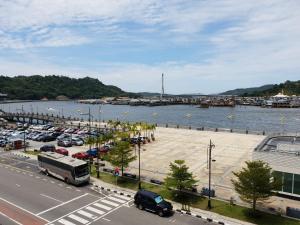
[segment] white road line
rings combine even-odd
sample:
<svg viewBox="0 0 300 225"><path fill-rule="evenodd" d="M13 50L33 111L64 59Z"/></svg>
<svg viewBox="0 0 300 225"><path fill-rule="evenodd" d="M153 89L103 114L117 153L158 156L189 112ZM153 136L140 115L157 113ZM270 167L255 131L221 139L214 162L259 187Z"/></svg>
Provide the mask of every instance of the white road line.
<svg viewBox="0 0 300 225"><path fill-rule="evenodd" d="M17 184L16 185L17 187L21 187L21 185Z"/></svg>
<svg viewBox="0 0 300 225"><path fill-rule="evenodd" d="M59 220L60 219L61 219L73 213L76 213L76 211L80 210L87 207L88 206L89 206L97 202L98 201L100 200L98 198L97 200L82 207L73 211L68 213L68 214L62 216L50 222L51 223L53 223ZM49 225L51 224L47 224L45 225Z"/></svg>
<svg viewBox="0 0 300 225"><path fill-rule="evenodd" d="M78 213L88 218L93 219L97 218L98 217L88 212L81 210L80 210L75 213Z"/></svg>
<svg viewBox="0 0 300 225"><path fill-rule="evenodd" d="M88 193L84 193L86 194L81 195L70 200L62 203L56 206L52 207L37 214L35 215L40 215L56 208L69 203L73 201L83 197L87 195L88 195Z"/></svg>
<svg viewBox="0 0 300 225"><path fill-rule="evenodd" d="M50 196L43 194L39 194L42 196L56 201L62 203L63 201L56 199Z"/></svg>
<svg viewBox="0 0 300 225"><path fill-rule="evenodd" d="M64 225L77 225L64 219L60 219L58 222ZM50 223L49 225L51 225Z"/></svg>
<svg viewBox="0 0 300 225"><path fill-rule="evenodd" d="M109 205L111 205L115 207L119 206L119 204L106 200L102 200L100 201Z"/></svg>
<svg viewBox="0 0 300 225"><path fill-rule="evenodd" d="M101 218L104 220L109 222L112 221L106 218Z"/></svg>
<svg viewBox="0 0 300 225"><path fill-rule="evenodd" d="M19 225L23 225L22 224L15 220L9 217L1 212L0 211L0 215L4 216L5 217L10 220Z"/></svg>
<svg viewBox="0 0 300 225"><path fill-rule="evenodd" d="M106 210L110 210L113 208L100 204L101 203L97 203L93 204L93 205Z"/></svg>
<svg viewBox="0 0 300 225"><path fill-rule="evenodd" d="M127 202L126 201L113 197L109 196L107 198L116 202L123 203Z"/></svg>
<svg viewBox="0 0 300 225"><path fill-rule="evenodd" d="M13 203L8 201L9 200L4 199L0 197L0 201L1 200L18 208L28 213L41 219L47 222L49 222L47 219L43 218L38 215L31 212L25 209L24 208Z"/></svg>
<svg viewBox="0 0 300 225"><path fill-rule="evenodd" d="M71 214L67 217L73 218L72 219L77 221L83 224L85 224L89 222L89 221L79 217L73 214Z"/></svg>
<svg viewBox="0 0 300 225"><path fill-rule="evenodd" d="M123 195L114 195L114 196L128 201L132 199Z"/></svg>
<svg viewBox="0 0 300 225"><path fill-rule="evenodd" d="M86 208L86 209L93 212L97 214L101 214L100 215L104 214L104 212L100 210L90 206L89 206L87 207Z"/></svg>

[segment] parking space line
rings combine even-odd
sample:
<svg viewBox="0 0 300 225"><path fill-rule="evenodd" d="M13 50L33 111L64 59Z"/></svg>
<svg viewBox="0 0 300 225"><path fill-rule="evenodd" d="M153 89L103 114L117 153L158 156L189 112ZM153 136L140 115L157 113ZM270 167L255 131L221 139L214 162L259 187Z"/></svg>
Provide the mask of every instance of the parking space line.
<svg viewBox="0 0 300 225"><path fill-rule="evenodd" d="M81 210L80 210L75 213L78 213L88 218L93 219L97 218L98 217L88 212Z"/></svg>
<svg viewBox="0 0 300 225"><path fill-rule="evenodd" d="M123 195L113 195L116 197L123 199L127 201L131 200L132 199Z"/></svg>
<svg viewBox="0 0 300 225"><path fill-rule="evenodd" d="M119 204L106 200L102 200L100 201L109 205L111 205L115 207L119 206Z"/></svg>
<svg viewBox="0 0 300 225"><path fill-rule="evenodd" d="M107 198L116 202L122 203L122 204L126 202L126 201L113 197L109 196Z"/></svg>
<svg viewBox="0 0 300 225"><path fill-rule="evenodd" d="M93 212L101 215L105 213L104 212L100 210L90 206L89 206L87 207L86 208L86 209Z"/></svg>
<svg viewBox="0 0 300 225"><path fill-rule="evenodd" d="M96 204L92 204L98 207L109 211L109 210L113 209L112 208L99 203L94 203Z"/></svg>
<svg viewBox="0 0 300 225"><path fill-rule="evenodd" d="M52 210L56 208L69 203L76 200L88 195L88 193L85 193L85 194L78 196L68 201L67 201L55 206L43 211L36 214L36 215L40 215L47 212Z"/></svg>

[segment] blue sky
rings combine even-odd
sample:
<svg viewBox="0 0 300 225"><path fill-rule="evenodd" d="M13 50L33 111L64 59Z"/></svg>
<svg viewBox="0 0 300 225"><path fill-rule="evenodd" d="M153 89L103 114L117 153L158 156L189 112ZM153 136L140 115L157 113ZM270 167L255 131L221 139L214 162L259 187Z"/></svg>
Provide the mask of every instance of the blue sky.
<svg viewBox="0 0 300 225"><path fill-rule="evenodd" d="M234 88L258 86L271 83L278 83L287 80L299 80L300 70L300 0L254 0L250 1L234 0L92 0L0 0L0 74L7 75L57 74L73 77L91 76L99 79L106 84L113 84L127 91L137 92L141 91L160 92L160 74L165 73L165 89L167 93L216 93Z"/></svg>

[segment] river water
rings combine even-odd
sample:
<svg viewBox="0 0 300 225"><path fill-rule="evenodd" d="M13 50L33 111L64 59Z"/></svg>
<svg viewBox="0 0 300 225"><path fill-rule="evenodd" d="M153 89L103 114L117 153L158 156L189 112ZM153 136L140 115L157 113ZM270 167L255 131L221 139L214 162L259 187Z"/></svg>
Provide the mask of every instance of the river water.
<svg viewBox="0 0 300 225"><path fill-rule="evenodd" d="M190 105L183 105L161 106L152 107L142 106L114 105L95 105L81 104L71 101L42 101L40 102L30 102L18 103L0 104L0 109L12 112L20 111L23 107L24 112L35 112L76 117L87 119L87 115L80 115L88 112L89 106L94 120L107 120L136 121L143 121L151 123L166 124L173 125L199 127L237 129L255 131L280 132L300 132L300 108L296 109L292 109L288 108L280 109L264 108L252 106L236 106L235 108L225 107L213 107L206 109Z"/></svg>

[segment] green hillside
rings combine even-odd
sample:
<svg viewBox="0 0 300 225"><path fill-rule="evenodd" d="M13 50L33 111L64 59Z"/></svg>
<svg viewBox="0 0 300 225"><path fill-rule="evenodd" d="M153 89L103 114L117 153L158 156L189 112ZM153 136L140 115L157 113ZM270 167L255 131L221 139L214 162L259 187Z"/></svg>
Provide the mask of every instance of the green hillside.
<svg viewBox="0 0 300 225"><path fill-rule="evenodd" d="M266 85L259 87L250 88L238 89L227 91L220 94L223 95L229 95L248 96L270 96L275 95L282 91L283 89L284 94L289 95L295 95L299 96L300 94L300 80L298 81L287 81L283 83L271 85Z"/></svg>
<svg viewBox="0 0 300 225"><path fill-rule="evenodd" d="M93 98L97 98L107 96L123 96L132 95L131 93L127 93L115 86L105 85L97 79L92 78L88 77L82 78L77 79L64 76L58 76L54 75L48 76L32 75L34 76L18 76L14 77L0 76L0 92L8 94L8 97L11 99L38 100L44 97L51 99L55 99L57 96L62 95L66 96L71 99Z"/></svg>

